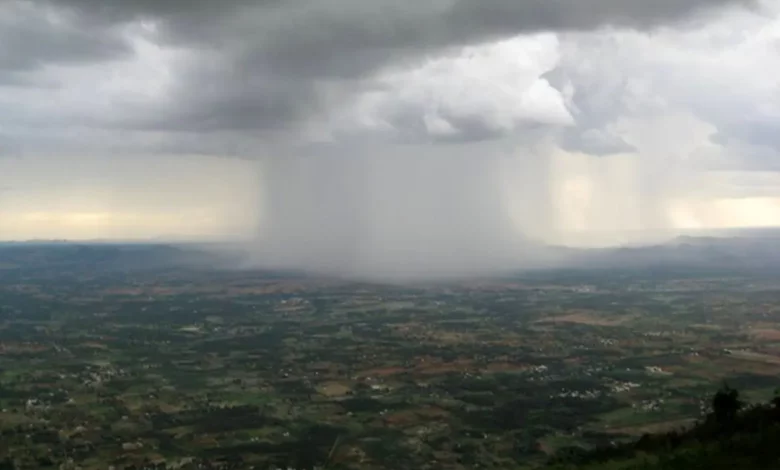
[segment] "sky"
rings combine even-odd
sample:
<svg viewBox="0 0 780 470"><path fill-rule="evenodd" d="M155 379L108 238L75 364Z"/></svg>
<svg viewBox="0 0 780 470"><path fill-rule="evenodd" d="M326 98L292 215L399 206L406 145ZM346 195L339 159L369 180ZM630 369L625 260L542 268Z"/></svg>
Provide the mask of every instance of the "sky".
<svg viewBox="0 0 780 470"><path fill-rule="evenodd" d="M780 225L780 2L776 0L377 0L220 0L7 0L0 3L0 240L59 239L251 240L258 262L301 265L342 272L378 269L444 272L531 264L539 243L579 246L604 246L660 240L685 230Z"/></svg>

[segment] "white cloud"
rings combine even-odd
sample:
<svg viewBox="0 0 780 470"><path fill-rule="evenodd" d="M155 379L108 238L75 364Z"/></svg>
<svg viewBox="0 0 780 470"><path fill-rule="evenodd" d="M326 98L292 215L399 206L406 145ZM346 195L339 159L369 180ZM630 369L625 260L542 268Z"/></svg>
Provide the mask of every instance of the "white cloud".
<svg viewBox="0 0 780 470"><path fill-rule="evenodd" d="M625 233L666 233L681 228L776 223L780 183L774 176L780 165L780 6L775 1L763 15L734 9L711 15L697 24L642 32L620 29L526 35L442 51L434 47L424 60L410 53L405 61L369 69L371 75L319 79L316 95L329 105L283 131L276 145L283 157L298 150L290 134L315 142L306 149L321 159L314 163L300 160L278 163L274 191L286 197L276 215L293 222L280 237L295 235L316 257L331 249L336 258L355 248L369 258L387 248L414 258L423 247L443 260L453 251L467 252L474 245L507 247L523 235L550 241L623 242ZM202 133L159 129L152 132L116 131L111 126L176 103L191 60L212 64L202 82L204 95L221 97L223 68L241 63L232 57L195 56L198 51L159 47L154 24L133 23L124 32L134 50L131 56L90 63L48 64L29 72L37 87L0 86L0 151L15 146L23 153L113 154L113 149L182 153L182 149L220 156L229 148L243 155L265 154L270 143L250 125L221 132ZM96 228L114 211L118 220L129 220L146 210L155 225L154 205L167 207L172 214L202 204L210 215L233 205L251 206L244 195L212 189L202 200L168 196L151 170L132 181L159 189L145 195L127 193L109 208L92 206L106 195L106 187L123 188L123 173L107 171L66 190L38 184L43 173L57 181L63 168L42 161L34 171L21 172L25 166L6 162L2 168L17 175L8 184L23 187L28 201L55 201L59 193L71 202L64 216L48 207L28 207L39 225L43 215ZM273 107L274 102L257 98L268 90L252 86L256 69L234 69L227 75L246 86L235 101L258 105L229 123L239 125ZM194 187L214 179L203 175L183 180ZM216 224L235 225L241 211ZM214 173L223 163L210 163L201 171ZM91 170L70 169L75 181ZM499 259L505 254L497 249L489 255Z"/></svg>
<svg viewBox="0 0 780 470"><path fill-rule="evenodd" d="M432 57L420 64L385 69L369 80L369 90L355 97L353 105L336 118L337 131L349 134L364 131L395 132L405 136L422 134L434 138L447 138L460 137L467 140L503 136L525 126L543 124L557 126L571 125L573 121L565 103L566 98L542 76L557 66L559 59L557 35L552 34L529 35L502 41L464 48L439 57Z"/></svg>
<svg viewBox="0 0 780 470"><path fill-rule="evenodd" d="M575 87L575 100L580 112L575 114L579 125L604 127L627 116L641 117L648 115L664 118L667 114L692 113L697 119L714 127L714 131L728 140L739 140L756 145L780 147L777 119L780 114L780 48L780 3L766 3L767 9L760 13L741 10L726 11L693 29L681 30L664 28L649 32L625 30L609 30L592 33L575 33L562 36L562 68ZM676 139L671 136L664 140L676 143Z"/></svg>
<svg viewBox="0 0 780 470"><path fill-rule="evenodd" d="M133 123L151 109L164 109L172 94L182 68L191 55L188 51L161 47L156 44L154 23L134 23L122 28L122 34L131 48L131 54L100 62L67 64L43 63L33 70L26 73L31 82L23 86L13 83L0 85L0 106L4 111L0 116L0 154L39 155L45 153L87 153L98 154L126 147L138 147L147 142L154 144L156 134L133 130Z"/></svg>

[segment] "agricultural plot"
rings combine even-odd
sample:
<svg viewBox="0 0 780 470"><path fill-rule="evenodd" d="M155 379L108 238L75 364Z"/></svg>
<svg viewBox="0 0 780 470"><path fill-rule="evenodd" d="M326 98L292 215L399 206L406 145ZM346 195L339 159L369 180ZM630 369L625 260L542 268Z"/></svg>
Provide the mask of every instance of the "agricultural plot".
<svg viewBox="0 0 780 470"><path fill-rule="evenodd" d="M593 446L693 424L708 408L707 398L725 381L739 388L749 400L763 401L774 392L780 367L780 301L777 284L755 276L676 278L674 274L625 274L602 272L524 274L511 278L430 285L379 285L251 271L229 272L179 269L106 275L6 266L0 276L0 459L10 459L17 468L174 468L506 469L540 465L560 449Z"/></svg>

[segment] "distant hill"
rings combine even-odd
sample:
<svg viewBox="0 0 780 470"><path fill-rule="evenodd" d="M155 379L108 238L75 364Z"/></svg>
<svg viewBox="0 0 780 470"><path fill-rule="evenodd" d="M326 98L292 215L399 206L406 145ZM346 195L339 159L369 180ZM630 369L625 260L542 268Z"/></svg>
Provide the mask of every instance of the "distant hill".
<svg viewBox="0 0 780 470"><path fill-rule="evenodd" d="M166 267L214 267L225 264L229 261L229 257L194 248L186 248L166 245L122 244L73 244L57 242L35 242L31 243L16 243L0 245L0 268L5 270L20 269L42 269L65 270L73 272L86 271L145 270Z"/></svg>
<svg viewBox="0 0 780 470"><path fill-rule="evenodd" d="M732 233L727 236L684 236L656 245L595 249L582 249L539 245L535 251L543 262L534 267L577 270L596 269L659 270L726 271L743 270L780 272L780 234L776 230L750 234ZM253 264L247 261L251 258L234 246L228 245L116 243L105 242L73 243L62 241L31 241L33 242L0 243L0 272L16 269L40 269L80 271L86 270L97 271L144 270L168 268L253 268Z"/></svg>
<svg viewBox="0 0 780 470"><path fill-rule="evenodd" d="M570 267L581 268L653 268L657 267L676 268L700 268L723 269L748 268L755 269L773 269L780 268L780 252L777 248L780 244L780 235L759 237L693 237L689 236L679 237L666 243L648 246L581 250L566 250L566 262Z"/></svg>

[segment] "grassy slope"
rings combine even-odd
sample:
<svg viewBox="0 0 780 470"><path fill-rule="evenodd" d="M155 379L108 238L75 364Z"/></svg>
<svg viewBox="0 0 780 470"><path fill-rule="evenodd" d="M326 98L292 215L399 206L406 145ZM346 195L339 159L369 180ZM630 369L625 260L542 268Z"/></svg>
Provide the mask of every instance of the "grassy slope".
<svg viewBox="0 0 780 470"><path fill-rule="evenodd" d="M550 465L547 470L726 470L763 470L780 468L780 409L772 403L744 411L732 421L720 424L712 416L689 431L645 436L637 442L607 449L601 449L561 458L564 462Z"/></svg>

